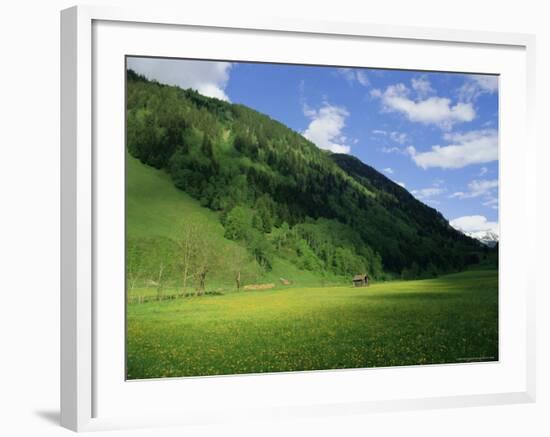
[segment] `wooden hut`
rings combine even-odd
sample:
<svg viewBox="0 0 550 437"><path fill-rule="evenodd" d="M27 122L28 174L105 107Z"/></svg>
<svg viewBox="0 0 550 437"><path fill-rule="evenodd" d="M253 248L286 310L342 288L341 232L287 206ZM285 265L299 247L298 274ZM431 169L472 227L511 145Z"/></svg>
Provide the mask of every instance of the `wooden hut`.
<svg viewBox="0 0 550 437"><path fill-rule="evenodd" d="M364 287L368 286L369 280L368 276L365 274L359 274L361 275L356 275L354 276L352 281L354 286L357 287Z"/></svg>

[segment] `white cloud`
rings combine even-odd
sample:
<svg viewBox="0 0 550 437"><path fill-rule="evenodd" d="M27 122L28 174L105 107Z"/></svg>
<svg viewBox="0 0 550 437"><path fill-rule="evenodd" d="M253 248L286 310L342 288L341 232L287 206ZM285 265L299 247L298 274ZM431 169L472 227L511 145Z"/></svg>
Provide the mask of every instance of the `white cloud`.
<svg viewBox="0 0 550 437"><path fill-rule="evenodd" d="M356 77L358 82L363 86L368 86L370 83L367 76L365 72L361 70L358 70L356 73Z"/></svg>
<svg viewBox="0 0 550 437"><path fill-rule="evenodd" d="M384 153L402 153L403 151L403 150L397 147L382 147L380 150Z"/></svg>
<svg viewBox="0 0 550 437"><path fill-rule="evenodd" d="M483 205L492 209L498 210L499 205L499 201L497 197L493 196L488 196L490 197L487 197L486 201L482 203Z"/></svg>
<svg viewBox="0 0 550 437"><path fill-rule="evenodd" d="M229 101L229 98L225 92L226 85L229 79L232 64L227 62L199 61L172 59L128 57L127 66L138 73L143 75L149 79L153 79L164 84L178 86L185 89L191 88L196 90L203 95Z"/></svg>
<svg viewBox="0 0 550 437"><path fill-rule="evenodd" d="M487 167L481 167L479 174L479 176L481 176L485 175L488 171Z"/></svg>
<svg viewBox="0 0 550 437"><path fill-rule="evenodd" d="M492 209L498 210L499 204L497 194L497 190L499 186L499 181L495 179L493 180L473 180L468 185L468 191L462 192L456 192L450 195L449 198L469 199L483 197L482 205Z"/></svg>
<svg viewBox="0 0 550 437"><path fill-rule="evenodd" d="M406 184L403 182L396 181L394 182L404 188L406 188Z"/></svg>
<svg viewBox="0 0 550 437"><path fill-rule="evenodd" d="M431 150L426 152L419 152L412 146L407 147L407 152L418 166L426 169L431 167L452 168L461 168L473 164L487 163L498 159L498 135L496 130L491 129L472 131L465 133L453 133L444 135L444 139L452 143L445 146L436 145L431 147Z"/></svg>
<svg viewBox="0 0 550 437"><path fill-rule="evenodd" d="M417 95L421 98L423 98L430 94L434 93L434 91L432 87L431 88L431 83L424 77L420 77L418 78L413 78L411 81L412 88L416 91Z"/></svg>
<svg viewBox="0 0 550 437"><path fill-rule="evenodd" d="M428 199L424 201L426 202L425 203L432 206L437 206L441 204L441 202L437 200L433 199Z"/></svg>
<svg viewBox="0 0 550 437"><path fill-rule="evenodd" d="M405 133L395 131L391 131L389 135L392 140L397 143L402 144L406 143L408 140L408 135Z"/></svg>
<svg viewBox="0 0 550 437"><path fill-rule="evenodd" d="M382 97L382 91L379 89L372 89L370 92L370 96L373 98L378 98Z"/></svg>
<svg viewBox="0 0 550 437"><path fill-rule="evenodd" d="M371 130L372 134L381 136L388 137L393 141L399 144L403 144L408 141L408 136L406 133L395 131L389 131L378 129L373 129L375 130Z"/></svg>
<svg viewBox="0 0 550 437"><path fill-rule="evenodd" d="M322 107L317 110L310 108L304 104L304 114L312 120L307 128L303 133L303 136L311 141L322 149L329 150L335 153L350 153L351 147L347 144L348 140L342 132L345 126L345 119L349 116L349 112L343 107L333 106L325 102Z"/></svg>
<svg viewBox="0 0 550 437"><path fill-rule="evenodd" d="M354 71L350 68L338 68L337 70L338 74L339 74L351 84L355 81L355 76Z"/></svg>
<svg viewBox="0 0 550 437"><path fill-rule="evenodd" d="M467 192L456 192L448 197L454 198L465 199L470 198L474 198L491 194L494 189L498 188L499 184L498 180L474 180L469 183Z"/></svg>
<svg viewBox="0 0 550 437"><path fill-rule="evenodd" d="M383 171L388 174L393 174L394 172L394 170L392 168L388 167L386 168L384 168Z"/></svg>
<svg viewBox="0 0 550 437"><path fill-rule="evenodd" d="M478 232L482 232L489 231L493 232L498 235L499 231L499 227L498 222L488 221L486 217L481 215L474 215L470 216L466 216L460 217L450 221L450 225L456 229L466 233L470 233L474 234Z"/></svg>
<svg viewBox="0 0 550 437"><path fill-rule="evenodd" d="M498 91L498 87L499 81L498 76L492 75L469 75L467 79L458 91L458 95L461 100L467 102L475 101L479 97L484 94L492 94Z"/></svg>
<svg viewBox="0 0 550 437"><path fill-rule="evenodd" d="M430 188L425 188L416 190L412 190L411 193L420 200L424 200L441 194L446 191L444 190L446 189L439 187L428 187Z"/></svg>
<svg viewBox="0 0 550 437"><path fill-rule="evenodd" d="M387 112L397 112L403 114L411 121L426 124L433 124L439 126L440 128L448 130L456 123L472 121L476 115L475 109L471 103L459 102L453 105L451 99L443 97L433 96L423 99L419 97L415 100L410 98L410 90L402 83L388 86L385 91L373 90L370 93L372 97L381 99L383 110ZM426 87L416 84L417 88Z"/></svg>
<svg viewBox="0 0 550 437"><path fill-rule="evenodd" d="M303 113L306 117L311 118L313 118L317 116L317 112L315 109L311 108L306 104L304 104L303 107Z"/></svg>
<svg viewBox="0 0 550 437"><path fill-rule="evenodd" d="M492 75L474 75L473 79L483 91L491 93L498 91L499 80L498 76Z"/></svg>
<svg viewBox="0 0 550 437"><path fill-rule="evenodd" d="M362 70L357 68L338 68L337 70L339 74L345 78L348 83L352 85L356 82L365 87L369 85L370 83L366 73Z"/></svg>

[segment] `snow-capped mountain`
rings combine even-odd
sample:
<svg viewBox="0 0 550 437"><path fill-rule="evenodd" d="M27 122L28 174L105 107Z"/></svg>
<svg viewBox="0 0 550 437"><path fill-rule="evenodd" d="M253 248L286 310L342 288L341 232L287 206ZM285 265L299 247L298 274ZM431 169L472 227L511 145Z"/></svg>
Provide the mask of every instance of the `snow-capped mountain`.
<svg viewBox="0 0 550 437"><path fill-rule="evenodd" d="M499 226L497 221L489 221L485 216L479 215L473 215L471 216L465 216L454 219L449 222L452 227L466 235L481 242L483 244L489 247L494 247L499 241Z"/></svg>
<svg viewBox="0 0 550 437"><path fill-rule="evenodd" d="M499 235L491 230L482 230L484 231L468 232L463 232L472 238L476 239L486 246L490 247L494 247L498 243L499 239Z"/></svg>

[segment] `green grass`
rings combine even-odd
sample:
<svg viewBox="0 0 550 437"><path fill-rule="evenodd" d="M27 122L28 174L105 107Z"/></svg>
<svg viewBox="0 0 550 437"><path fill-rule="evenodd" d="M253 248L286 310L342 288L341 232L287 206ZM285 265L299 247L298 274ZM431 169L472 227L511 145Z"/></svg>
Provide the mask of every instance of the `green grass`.
<svg viewBox="0 0 550 437"><path fill-rule="evenodd" d="M252 292L231 293L221 296L206 296L140 304L129 304L127 308L127 375L129 379L348 368L484 361L498 360L498 275L496 270L476 270L429 280L413 281L399 281L375 284L368 288L338 287L305 287Z"/></svg>
<svg viewBox="0 0 550 437"><path fill-rule="evenodd" d="M145 165L127 153L126 166L126 216L127 236L132 237L150 237L159 236L177 239L180 227L183 222L191 222L201 227L202 230L217 239L220 244L236 244L223 238L224 230L215 213L200 206L199 202L174 186L169 176L164 172Z"/></svg>

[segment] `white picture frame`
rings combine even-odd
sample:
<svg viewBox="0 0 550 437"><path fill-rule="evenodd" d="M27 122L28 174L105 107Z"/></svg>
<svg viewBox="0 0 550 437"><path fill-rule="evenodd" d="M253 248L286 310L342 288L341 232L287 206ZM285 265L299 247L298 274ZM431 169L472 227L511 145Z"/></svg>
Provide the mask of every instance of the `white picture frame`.
<svg viewBox="0 0 550 437"><path fill-rule="evenodd" d="M180 425L229 421L236 419L336 414L360 414L365 412L531 402L535 401L535 272L529 260L535 243L535 216L526 212L535 207L534 74L535 38L531 35L394 26L245 17L229 22L222 17L191 16L185 12L152 10L129 10L106 7L78 6L61 12L61 405L61 425L76 431L146 426ZM507 217L510 223L502 229L501 267L517 263L517 268L505 270L500 277L500 287L516 286L517 294L501 293L501 344L505 347L502 359L496 364L463 365L361 370L338 372L302 372L292 375L255 375L208 378L185 378L174 381L127 382L119 371L121 364L110 364L124 359L118 352L123 338L108 339L103 333L107 327L118 333L123 320L115 320L120 299L110 303L111 296L97 297L112 278L105 268L106 231L102 205L118 205L116 194L107 200L105 185L118 173L123 174L120 157L97 154L97 145L116 131L115 142L120 138L120 120L124 118L123 111L117 116L124 93L119 78L105 85L101 82L119 67L110 65L110 58L121 62L120 54L147 54L170 55L170 45L164 43L165 53L155 52L168 34L171 39L181 30L183 38L193 33L203 33L209 38L218 31L243 41L262 34L276 45L283 45L282 39L332 41L396 45L443 50L451 46L464 53L478 50L479 69L472 70L464 63L464 71L503 74L502 123L515 119L514 126L502 132L501 177L504 182L501 191L501 218ZM222 408L222 404L189 410L184 397L195 389L226 401L231 393L242 398L241 409ZM148 399L157 397L169 399L174 408L118 410L118 405L141 397ZM264 56L268 61L285 60L275 52L263 55L250 39L250 53L245 58ZM461 71L461 54L450 63L426 65L426 70L445 66ZM114 112L107 115L104 94L115 95L118 100L109 103ZM349 391L366 383L373 393ZM436 388L450 378L455 379L455 387ZM390 389L387 381L404 382L403 387ZM513 119L505 102L516 101ZM130 49L122 35L130 33L134 44ZM412 371L418 384L407 388L405 382L411 379ZM138 37L144 31L153 42L147 44ZM209 50L206 44L196 46L194 54ZM494 51L494 68L489 62L486 51ZM284 389L277 391L274 387L296 387L296 394ZM114 118L118 125L108 126L102 120ZM522 201L522 208L513 208L511 204ZM522 249L522 260L512 253ZM521 236L515 222L523 223ZM514 148L512 139L523 146ZM124 248L110 251L116 255Z"/></svg>

